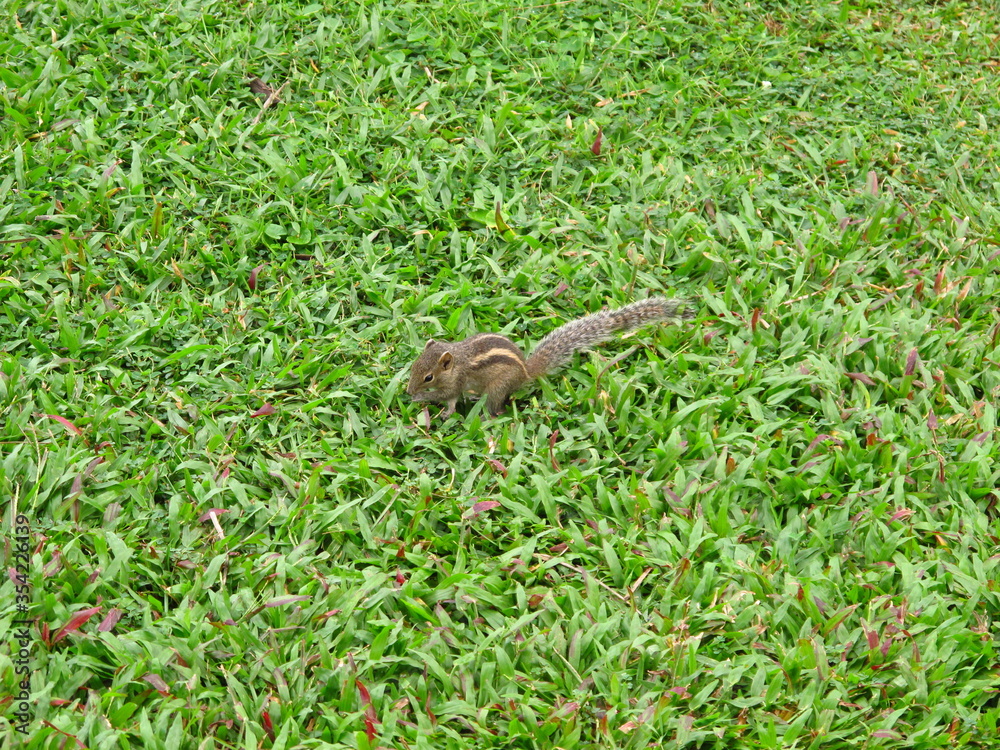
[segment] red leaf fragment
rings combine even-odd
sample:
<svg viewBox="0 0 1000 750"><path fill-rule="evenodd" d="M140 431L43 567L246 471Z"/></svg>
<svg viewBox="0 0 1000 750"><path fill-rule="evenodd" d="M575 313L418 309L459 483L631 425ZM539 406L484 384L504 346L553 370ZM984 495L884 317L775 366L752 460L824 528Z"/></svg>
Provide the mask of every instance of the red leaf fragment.
<svg viewBox="0 0 1000 750"><path fill-rule="evenodd" d="M124 612L121 608L114 607L107 614L98 627L98 632L110 632L115 627L122 617Z"/></svg>
<svg viewBox="0 0 1000 750"><path fill-rule="evenodd" d="M815 447L816 448L821 442L829 441L838 446L843 446L843 441L829 434L819 434L811 442L804 453L804 455L809 455Z"/></svg>
<svg viewBox="0 0 1000 750"><path fill-rule="evenodd" d="M70 632L75 632L95 614L101 611L101 607L95 607L82 610L73 615L67 623L55 633L52 639L53 644L58 642L65 637Z"/></svg>
<svg viewBox="0 0 1000 750"><path fill-rule="evenodd" d="M362 702L366 707L371 706L371 700L370 693L364 684L360 680L356 679L356 686L359 692L359 695Z"/></svg>
<svg viewBox="0 0 1000 750"><path fill-rule="evenodd" d="M272 721L268 712L265 708L261 713L261 722L270 740L273 742L275 738L274 730Z"/></svg>
<svg viewBox="0 0 1000 750"><path fill-rule="evenodd" d="M276 413L276 408L269 403L266 403L250 416L256 418L257 417L271 415Z"/></svg>
<svg viewBox="0 0 1000 750"><path fill-rule="evenodd" d="M487 459L487 463L498 473L502 475L505 479L508 473L506 468L499 460L493 459Z"/></svg>
<svg viewBox="0 0 1000 750"><path fill-rule="evenodd" d="M311 597L306 595L290 595L288 596L275 598L265 603L264 608L272 608L302 601L307 601L311 600Z"/></svg>
<svg viewBox="0 0 1000 750"><path fill-rule="evenodd" d="M869 648L873 650L879 647L879 639L877 633L874 631L869 630L865 630L865 633Z"/></svg>
<svg viewBox="0 0 1000 750"><path fill-rule="evenodd" d="M59 415L46 414L45 417L53 419L57 421L69 430L82 437L84 434L81 429L76 426L69 420Z"/></svg>
<svg viewBox="0 0 1000 750"><path fill-rule="evenodd" d="M365 729L369 742L373 742L376 735L375 725L379 723L371 698L369 691L360 680L356 679L355 682L362 703L365 707L365 715L364 717Z"/></svg>
<svg viewBox="0 0 1000 750"><path fill-rule="evenodd" d="M466 514L466 518L470 518L502 505L499 501L491 500L486 500L475 503L469 513Z"/></svg>
<svg viewBox="0 0 1000 750"><path fill-rule="evenodd" d="M124 160L118 159L109 166L102 174L101 179L107 180L117 169L119 165L123 163Z"/></svg>
<svg viewBox="0 0 1000 750"><path fill-rule="evenodd" d="M914 374L916 366L919 360L918 348L914 347L909 354L906 361L906 365L904 371L904 376L911 376Z"/></svg>
<svg viewBox="0 0 1000 750"><path fill-rule="evenodd" d="M879 192L879 182L878 177L875 171L869 171L867 177L867 182L866 189L869 195L873 196L878 196Z"/></svg>
<svg viewBox="0 0 1000 750"><path fill-rule="evenodd" d="M945 274L947 267L947 263L945 263L936 275L933 289L936 295L941 295L945 288Z"/></svg>
<svg viewBox="0 0 1000 750"><path fill-rule="evenodd" d="M554 430L549 438L549 453L550 461L553 471L558 472L560 469L556 457L555 446L559 436L559 430Z"/></svg>
<svg viewBox="0 0 1000 750"><path fill-rule="evenodd" d="M51 561L43 567L43 577L47 579L53 577L62 570L61 551L57 549L53 551ZM87 578L87 585L91 584L100 576L101 568L96 568Z"/></svg>
<svg viewBox="0 0 1000 750"><path fill-rule="evenodd" d="M956 298L956 303L960 303L964 301L968 295L971 288L972 279L969 279L960 291Z"/></svg>
<svg viewBox="0 0 1000 750"><path fill-rule="evenodd" d="M69 739L71 739L75 742L77 747L84 750L88 747L74 736L60 729L51 723L42 719L41 724L46 727L51 729Z"/></svg>
<svg viewBox="0 0 1000 750"><path fill-rule="evenodd" d="M555 709L550 716L551 719L561 719L573 717L579 710L580 706L579 702L571 701Z"/></svg>
<svg viewBox="0 0 1000 750"><path fill-rule="evenodd" d="M936 416L934 412L930 411L927 418L927 422L928 428L933 431L938 429L938 421Z"/></svg>
<svg viewBox="0 0 1000 750"><path fill-rule="evenodd" d="M603 130L599 129L597 134L593 142L590 151L596 156L600 156L602 147L603 135Z"/></svg>
<svg viewBox="0 0 1000 750"><path fill-rule="evenodd" d="M228 510L219 508L211 508L198 518L199 522L204 522L210 520L214 517L218 517L218 516L229 512Z"/></svg>
<svg viewBox="0 0 1000 750"><path fill-rule="evenodd" d="M497 201L495 205L495 222L497 231L503 234L512 231L510 227L505 221L502 214L502 206L500 201Z"/></svg>
<svg viewBox="0 0 1000 750"><path fill-rule="evenodd" d="M849 372L845 374L853 380L861 382L867 385L874 386L876 385L875 381L869 376L865 373L859 372Z"/></svg>
<svg viewBox="0 0 1000 750"><path fill-rule="evenodd" d="M254 268L251 272L248 281L248 286L251 291L256 291L257 287L257 280L259 272L264 268L266 264L261 264Z"/></svg>
<svg viewBox="0 0 1000 750"><path fill-rule="evenodd" d="M148 673L141 678L147 682L163 696L169 696L169 688L166 682L158 675L154 673Z"/></svg>
<svg viewBox="0 0 1000 750"><path fill-rule="evenodd" d="M432 725L437 725L437 719L435 714L431 708L431 692L432 691L428 690L424 705L424 709Z"/></svg>
<svg viewBox="0 0 1000 750"><path fill-rule="evenodd" d="M70 499L74 499L81 494L84 480L89 477L97 466L104 462L104 456L98 456L89 463L86 469L75 477L71 488Z"/></svg>

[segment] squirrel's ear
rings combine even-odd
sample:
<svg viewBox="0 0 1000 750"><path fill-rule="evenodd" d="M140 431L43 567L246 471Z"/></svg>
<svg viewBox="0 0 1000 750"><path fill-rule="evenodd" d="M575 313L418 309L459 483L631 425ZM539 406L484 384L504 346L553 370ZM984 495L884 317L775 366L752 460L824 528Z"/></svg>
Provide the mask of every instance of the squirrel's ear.
<svg viewBox="0 0 1000 750"><path fill-rule="evenodd" d="M449 370L453 363L453 355L449 352L445 351L440 357L438 361L438 365L441 370Z"/></svg>
<svg viewBox="0 0 1000 750"><path fill-rule="evenodd" d="M428 339L428 340L425 345L425 350L433 345L436 342L432 339Z"/></svg>

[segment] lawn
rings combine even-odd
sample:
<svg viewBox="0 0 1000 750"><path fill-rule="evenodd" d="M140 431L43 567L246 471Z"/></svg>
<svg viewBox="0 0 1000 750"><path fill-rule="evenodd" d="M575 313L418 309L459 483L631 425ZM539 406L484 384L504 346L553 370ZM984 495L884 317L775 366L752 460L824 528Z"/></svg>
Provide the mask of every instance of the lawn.
<svg viewBox="0 0 1000 750"><path fill-rule="evenodd" d="M997 398L1000 393L1000 18L992 4L947 0L561 2L526 4L472 0L234 3L0 0L0 465L7 575L0 587L2 745L38 748L698 748L703 749L1000 747L1000 526ZM680 326L650 326L576 358L571 366L524 391L494 420L473 400L446 419L405 396L409 367L427 338L457 340L481 330L505 333L527 349L563 322L655 294L689 299L697 316Z"/></svg>

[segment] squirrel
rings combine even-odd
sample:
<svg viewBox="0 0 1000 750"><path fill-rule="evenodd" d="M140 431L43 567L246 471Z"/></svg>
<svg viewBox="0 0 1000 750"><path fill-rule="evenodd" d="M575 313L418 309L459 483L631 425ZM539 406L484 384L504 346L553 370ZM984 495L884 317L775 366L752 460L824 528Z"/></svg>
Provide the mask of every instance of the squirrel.
<svg viewBox="0 0 1000 750"><path fill-rule="evenodd" d="M654 322L679 322L694 317L694 313L683 300L653 297L626 305L618 309L601 311L570 322L548 333L526 359L518 346L505 336L493 333L480 333L455 343L428 340L422 352L412 366L407 391L413 401L446 403L445 418L455 413L457 400L465 393L486 394L488 412L494 416L501 413L510 395L526 383L549 373L567 364L574 353L610 339L616 332L633 330Z"/></svg>

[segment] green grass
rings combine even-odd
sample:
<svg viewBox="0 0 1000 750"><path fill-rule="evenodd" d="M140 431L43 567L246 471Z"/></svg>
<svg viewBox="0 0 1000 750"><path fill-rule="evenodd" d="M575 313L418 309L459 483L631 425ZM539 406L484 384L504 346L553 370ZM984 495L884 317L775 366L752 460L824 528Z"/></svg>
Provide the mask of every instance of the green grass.
<svg viewBox="0 0 1000 750"><path fill-rule="evenodd" d="M26 747L271 748L995 748L1000 740L997 413L1000 373L998 15L988 4L927 0L591 2L516 5L485 0L297 4L0 0L7 29L0 44L0 486L6 504L6 567L15 567L14 515L31 519L31 716ZM694 299L699 318L686 326L651 328L604 347L540 384L494 421L474 402L429 430L405 394L406 371L426 340L500 330L526 345L584 313L661 292ZM14 583L0 585L3 695L17 696ZM284 98L265 112L246 82L259 75ZM0 724L4 746L23 743L7 699Z"/></svg>

